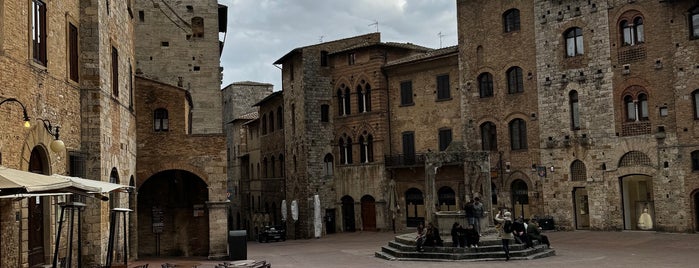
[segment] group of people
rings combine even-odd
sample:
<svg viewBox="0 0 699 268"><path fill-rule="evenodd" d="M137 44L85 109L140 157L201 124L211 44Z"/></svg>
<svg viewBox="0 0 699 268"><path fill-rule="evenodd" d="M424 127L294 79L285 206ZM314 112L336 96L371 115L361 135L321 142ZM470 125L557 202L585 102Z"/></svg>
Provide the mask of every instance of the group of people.
<svg viewBox="0 0 699 268"><path fill-rule="evenodd" d="M498 212L494 219L498 224L497 228L502 242L502 246L506 256L506 260L510 260L509 247L510 240L514 240L520 244L525 244L529 247L533 248L533 241L537 240L551 248L548 237L540 233L540 228L536 219L524 219L520 217L515 220L513 220L509 211L505 211L504 213Z"/></svg>
<svg viewBox="0 0 699 268"><path fill-rule="evenodd" d="M452 227L451 233L452 239L452 243L453 247L466 247L470 248L473 247L477 248L480 239L480 235L475 228L473 224L468 224L465 229L459 222L455 222Z"/></svg>
<svg viewBox="0 0 699 268"><path fill-rule="evenodd" d="M443 241L440 236L438 228L429 222L426 228L423 224L419 224L417 228L416 246L417 250L421 252L424 251L424 246L443 246Z"/></svg>

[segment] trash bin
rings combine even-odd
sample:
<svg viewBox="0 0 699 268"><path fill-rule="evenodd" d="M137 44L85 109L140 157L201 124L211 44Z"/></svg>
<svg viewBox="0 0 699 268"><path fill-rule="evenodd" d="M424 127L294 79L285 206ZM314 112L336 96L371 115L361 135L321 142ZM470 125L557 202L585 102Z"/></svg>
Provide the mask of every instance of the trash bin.
<svg viewBox="0 0 699 268"><path fill-rule="evenodd" d="M228 250L229 252L229 256L230 260L247 260L247 234L246 230L235 230L229 231L228 242L229 246Z"/></svg>

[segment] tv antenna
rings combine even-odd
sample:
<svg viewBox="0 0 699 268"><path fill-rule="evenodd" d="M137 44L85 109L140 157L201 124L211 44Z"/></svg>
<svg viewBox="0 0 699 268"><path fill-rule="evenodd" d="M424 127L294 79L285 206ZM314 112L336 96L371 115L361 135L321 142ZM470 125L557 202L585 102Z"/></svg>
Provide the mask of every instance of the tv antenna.
<svg viewBox="0 0 699 268"><path fill-rule="evenodd" d="M368 26L375 26L376 30L376 32L379 32L379 24L377 20L374 20L374 23L369 24Z"/></svg>
<svg viewBox="0 0 699 268"><path fill-rule="evenodd" d="M319 43L323 43L324 34L323 36L322 34L319 38Z"/></svg>
<svg viewBox="0 0 699 268"><path fill-rule="evenodd" d="M442 38L447 35L442 34L441 30L439 33L438 31L439 43L439 47L442 48Z"/></svg>

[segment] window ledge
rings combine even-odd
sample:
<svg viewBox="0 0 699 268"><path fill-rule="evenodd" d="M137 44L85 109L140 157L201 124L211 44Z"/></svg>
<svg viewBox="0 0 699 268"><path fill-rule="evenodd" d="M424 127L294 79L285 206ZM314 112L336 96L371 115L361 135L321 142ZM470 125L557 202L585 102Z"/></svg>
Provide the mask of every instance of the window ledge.
<svg viewBox="0 0 699 268"><path fill-rule="evenodd" d="M449 101L453 99L454 98L448 97L450 98L446 98L436 99L435 102L440 102Z"/></svg>
<svg viewBox="0 0 699 268"><path fill-rule="evenodd" d="M400 104L399 107L406 107L415 106L415 105L414 101L413 103L404 104Z"/></svg>

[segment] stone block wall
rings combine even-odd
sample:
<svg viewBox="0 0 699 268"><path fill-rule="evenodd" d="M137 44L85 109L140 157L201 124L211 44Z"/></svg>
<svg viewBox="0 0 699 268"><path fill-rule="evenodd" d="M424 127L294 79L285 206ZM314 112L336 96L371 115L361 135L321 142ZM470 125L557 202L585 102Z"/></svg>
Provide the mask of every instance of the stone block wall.
<svg viewBox="0 0 699 268"><path fill-rule="evenodd" d="M193 104L192 127L193 133L201 134L222 133L221 100L221 80L220 53L218 29L218 16L219 8L217 0L195 1L180 1L168 0L155 3L148 1L136 1L134 5L134 11L136 30L136 36L134 40L138 49L136 53L136 72L148 78L186 89L191 92ZM195 25L198 18L203 20L203 30L199 31Z"/></svg>

